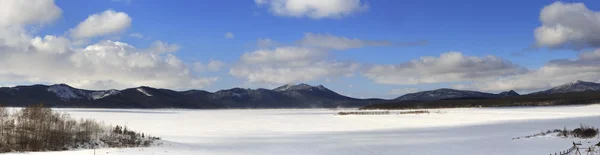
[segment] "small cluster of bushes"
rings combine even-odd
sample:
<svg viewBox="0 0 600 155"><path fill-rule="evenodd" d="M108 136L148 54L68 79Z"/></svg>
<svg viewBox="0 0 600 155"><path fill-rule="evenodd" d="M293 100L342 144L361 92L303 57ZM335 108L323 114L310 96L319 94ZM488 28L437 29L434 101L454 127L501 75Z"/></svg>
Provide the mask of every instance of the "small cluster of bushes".
<svg viewBox="0 0 600 155"><path fill-rule="evenodd" d="M338 115L388 115L391 113L388 111L361 111L357 112L338 112Z"/></svg>
<svg viewBox="0 0 600 155"><path fill-rule="evenodd" d="M134 132L124 127L112 127L91 119L73 119L67 114L56 112L49 108L46 108L41 105L35 105L11 112L7 108L0 106L0 153L5 152L45 151L55 151L79 148L114 147L128 147L149 146L154 141L160 139L156 137L147 136L143 133Z"/></svg>
<svg viewBox="0 0 600 155"><path fill-rule="evenodd" d="M586 139L593 138L597 136L599 132L599 129L594 127L581 124L580 127L572 130L569 130L565 127L562 129L549 130L545 132L542 132L537 134L521 137L513 138L513 140L515 139L528 138L539 137L549 135L556 135L556 136L565 138L572 137Z"/></svg>
<svg viewBox="0 0 600 155"><path fill-rule="evenodd" d="M409 114L428 114L431 112L427 110L415 110L413 111L403 111L399 113L400 115Z"/></svg>
<svg viewBox="0 0 600 155"><path fill-rule="evenodd" d="M567 136L570 135L574 137L588 139L588 138L592 138L597 136L599 132L599 129L597 128L591 127L593 126L580 125L580 128L577 128L571 131L563 131L561 134L561 136L565 137L569 137ZM563 130L566 130L566 126L565 129Z"/></svg>
<svg viewBox="0 0 600 155"><path fill-rule="evenodd" d="M558 135L559 133L563 133L563 130L557 129L553 130L548 130L544 132L542 132L532 135L530 135L522 137L513 138L513 140L524 138L529 138L540 137L548 135Z"/></svg>

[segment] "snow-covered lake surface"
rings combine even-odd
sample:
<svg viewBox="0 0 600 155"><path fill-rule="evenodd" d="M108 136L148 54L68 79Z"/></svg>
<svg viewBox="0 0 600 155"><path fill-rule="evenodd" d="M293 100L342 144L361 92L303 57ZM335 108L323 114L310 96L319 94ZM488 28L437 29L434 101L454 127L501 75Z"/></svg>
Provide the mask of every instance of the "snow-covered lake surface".
<svg viewBox="0 0 600 155"><path fill-rule="evenodd" d="M113 148L96 150L96 154L125 155L199 155L203 154L216 155L283 155L316 155L320 154L327 155L341 154L346 155L391 155L404 154L427 155L453 154L457 155L478 154L495 155L518 154L529 155L554 153L569 148L573 141L581 141L587 146L598 143L600 139L596 138L587 140L558 138L554 137L512 140L512 138L530 135L552 129L575 128L582 124L600 127L600 105L591 105L587 106L575 106L510 108L434 109L443 112L417 115L342 116L335 115L338 111L323 109L285 110L167 110L94 109L56 109L68 113L77 118L93 118L111 124L120 125L124 124L131 128L163 138L165 144L159 147L141 148ZM79 150L75 151L24 153L35 155L78 155L93 154L93 150Z"/></svg>

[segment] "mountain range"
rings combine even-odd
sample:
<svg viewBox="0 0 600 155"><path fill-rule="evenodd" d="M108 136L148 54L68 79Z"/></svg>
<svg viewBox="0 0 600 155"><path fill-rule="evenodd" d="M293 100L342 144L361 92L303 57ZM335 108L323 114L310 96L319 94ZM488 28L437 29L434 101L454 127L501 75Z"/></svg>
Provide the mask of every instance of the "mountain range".
<svg viewBox="0 0 600 155"><path fill-rule="evenodd" d="M302 84L295 85L291 84L282 86L275 89L250 89L236 88L211 92L200 90L177 91L166 89L161 89L144 86L140 87L121 90L87 90L75 88L65 84L57 84L55 85L39 85L8 87L0 88L0 104L8 106L24 106L41 103L47 106L54 107L74 107L97 108L180 108L203 109L234 108L323 108L346 107L358 107L374 103L385 101L380 99L357 99L341 95L321 85L317 86Z"/></svg>
<svg viewBox="0 0 600 155"><path fill-rule="evenodd" d="M540 94L545 95L558 94L576 92L596 91L600 91L600 84L598 83L589 82L578 80L576 81L558 86L547 90L531 93L533 95L538 95Z"/></svg>
<svg viewBox="0 0 600 155"><path fill-rule="evenodd" d="M544 106L567 105L595 104L600 103L600 84L591 82L579 81L575 81L570 83L565 84L546 90L523 95L520 95L512 90L496 94L471 91L465 91L449 89L442 89L413 93L404 95L390 102L374 104L361 107L361 109L410 109L433 108L452 108L485 107L499 107L522 106Z"/></svg>
<svg viewBox="0 0 600 155"><path fill-rule="evenodd" d="M454 99L477 98L495 98L513 96L519 96L519 94L512 90L504 92L497 94L487 93L475 91L461 90L450 89L446 88L440 89L406 94L395 99L395 100L400 101L431 101L447 99Z"/></svg>
<svg viewBox="0 0 600 155"><path fill-rule="evenodd" d="M18 107L41 103L47 106L54 107L108 108L179 108L202 109L251 108L321 108L360 107L374 104L396 102L426 102L444 100L489 99L536 95L536 96L595 91L600 91L600 84L591 82L579 81L569 83L546 90L524 95L520 95L512 90L496 94L474 91L450 89L446 88L406 94L392 100L378 99L358 99L339 94L321 85L313 86L306 84L290 84L281 86L274 89L253 89L235 88L211 92L200 90L179 91L155 88L145 86L120 90L87 90L75 88L65 84L6 87L0 88L0 104Z"/></svg>

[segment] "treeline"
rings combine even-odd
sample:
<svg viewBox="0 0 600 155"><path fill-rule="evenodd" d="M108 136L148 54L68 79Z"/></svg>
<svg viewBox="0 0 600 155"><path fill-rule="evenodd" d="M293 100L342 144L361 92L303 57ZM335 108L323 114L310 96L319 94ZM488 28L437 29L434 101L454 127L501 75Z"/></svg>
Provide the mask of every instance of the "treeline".
<svg viewBox="0 0 600 155"><path fill-rule="evenodd" d="M584 92L570 93L546 95L527 95L510 97L487 99L467 99L463 98L455 99L449 99L433 101L391 101L387 103L378 104L374 104L362 107L359 109L366 110L372 110L377 109L390 110L413 109L443 108L459 108L482 107L501 107L524 106L547 106L568 105L572 105L595 104L600 103L600 92L591 92Z"/></svg>
<svg viewBox="0 0 600 155"><path fill-rule="evenodd" d="M41 105L34 105L12 112L7 108L0 106L0 153L5 152L44 151L50 151L67 150L77 148L116 147L130 147L147 146L151 145L153 141L159 138L148 136L129 130L125 127L118 126L114 127L108 126L91 119L73 119L67 114L56 112L49 108L46 108Z"/></svg>

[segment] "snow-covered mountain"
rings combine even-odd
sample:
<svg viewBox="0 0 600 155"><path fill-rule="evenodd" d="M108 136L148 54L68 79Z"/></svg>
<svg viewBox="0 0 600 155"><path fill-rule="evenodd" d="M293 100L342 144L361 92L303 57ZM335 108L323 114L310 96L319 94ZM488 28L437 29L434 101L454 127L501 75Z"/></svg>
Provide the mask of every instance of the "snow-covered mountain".
<svg viewBox="0 0 600 155"><path fill-rule="evenodd" d="M319 91L328 90L323 85L313 86L306 84L302 83L297 85L291 84L289 84L278 87L272 90L280 92L289 91L307 90L310 91Z"/></svg>
<svg viewBox="0 0 600 155"><path fill-rule="evenodd" d="M273 91L279 92L289 97L301 99L317 98L324 99L338 99L342 100L347 99L351 99L351 98L341 95L323 86L324 85L313 86L306 84L302 83L300 84L295 85L293 84L289 84L273 89Z"/></svg>
<svg viewBox="0 0 600 155"><path fill-rule="evenodd" d="M440 89L439 89L406 94L395 99L395 100L402 101L431 101L447 99L470 98L494 98L501 97L497 94L488 93L473 91L459 90L444 88Z"/></svg>
<svg viewBox="0 0 600 155"><path fill-rule="evenodd" d="M52 85L47 88L47 91L50 92L54 93L56 96L62 100L66 101L73 100L95 100L104 98L112 95L116 95L120 93L118 90L114 90L96 91L85 90L74 88L65 84L55 84L57 85Z"/></svg>
<svg viewBox="0 0 600 155"><path fill-rule="evenodd" d="M520 94L519 94L513 90L509 90L511 91L507 91L499 93L498 96L503 97L518 96L520 96Z"/></svg>
<svg viewBox="0 0 600 155"><path fill-rule="evenodd" d="M317 86L313 86L305 84L293 85L287 85L273 90L269 89L251 89L237 88L222 90L215 92L209 92L200 90L178 91L166 89L160 89L145 86L120 90L87 90L74 88L65 84L57 84L55 85L40 85L9 87L4 87L0 88L0 103L9 106L24 106L42 103L49 106L56 107L77 107L112 108L317 108L340 107L358 107L373 103L384 101L373 99L368 100L356 99L341 95L328 89L321 85Z"/></svg>
<svg viewBox="0 0 600 155"><path fill-rule="evenodd" d="M558 86L547 90L531 93L533 95L545 95L556 94L567 93L575 92L596 91L600 91L600 85L599 83L589 82L578 80L576 81Z"/></svg>
<svg viewBox="0 0 600 155"><path fill-rule="evenodd" d="M319 107L355 107L368 104L370 102L379 102L376 100L366 100L356 99L341 95L333 91L332 91L321 85L313 86L306 84L289 84L287 85L281 86L271 90L267 89L250 89L236 88L218 91L214 93L206 95L209 98L214 101L221 103L227 107L241 108L256 107L285 108L296 108Z"/></svg>

